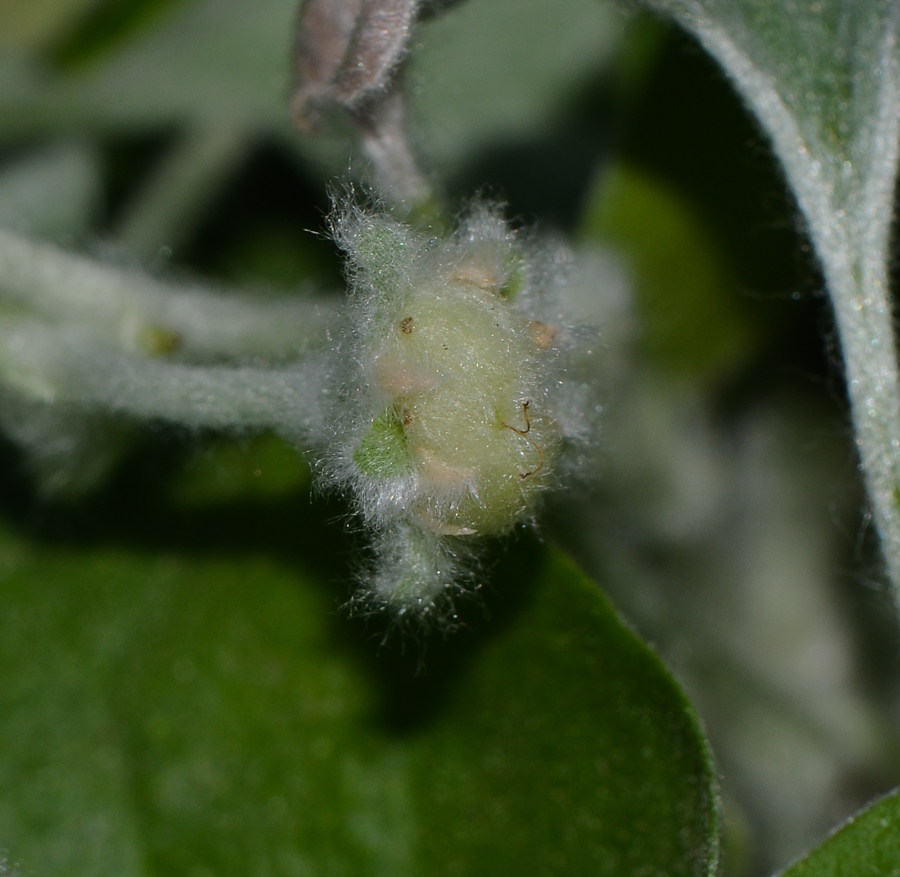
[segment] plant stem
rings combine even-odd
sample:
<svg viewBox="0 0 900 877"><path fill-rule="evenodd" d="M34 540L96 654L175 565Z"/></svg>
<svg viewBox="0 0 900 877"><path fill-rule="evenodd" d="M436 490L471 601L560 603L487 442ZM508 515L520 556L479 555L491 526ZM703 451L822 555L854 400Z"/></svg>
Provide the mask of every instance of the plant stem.
<svg viewBox="0 0 900 877"><path fill-rule="evenodd" d="M4 382L25 397L50 404L59 402L87 413L121 414L138 419L164 421L192 428L213 428L239 431L273 429L304 448L321 444L327 431L326 421L332 398L333 351L319 351L290 366L273 368L257 366L191 365L160 358L133 355L98 345L93 337L79 331L26 319L0 320L0 366Z"/></svg>
<svg viewBox="0 0 900 877"><path fill-rule="evenodd" d="M351 115L360 133L363 146L368 157L372 163L379 192L393 202L412 208L426 202L434 196L429 185L419 168L408 138L405 101L401 82L396 81L392 90L368 103L364 110L353 111Z"/></svg>
<svg viewBox="0 0 900 877"><path fill-rule="evenodd" d="M179 354L197 359L263 357L287 360L305 349L327 344L327 329L339 307L339 300L330 297L296 296L289 297L243 296L196 287L176 287L162 283L145 274L108 265L0 230L0 298L57 323L78 326L107 342L131 351L145 349L140 339L153 332L169 333L176 337Z"/></svg>
<svg viewBox="0 0 900 877"><path fill-rule="evenodd" d="M120 220L115 236L130 255L142 261L151 262L159 257L162 248L177 249L190 234L218 187L248 152L249 138L245 132L228 126L197 126L188 130L164 158Z"/></svg>

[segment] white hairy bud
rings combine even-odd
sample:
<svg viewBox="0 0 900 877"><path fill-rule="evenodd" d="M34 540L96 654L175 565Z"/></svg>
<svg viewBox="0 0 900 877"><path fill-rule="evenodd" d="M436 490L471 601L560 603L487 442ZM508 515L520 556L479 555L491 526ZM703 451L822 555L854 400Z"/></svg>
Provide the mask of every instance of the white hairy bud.
<svg viewBox="0 0 900 877"><path fill-rule="evenodd" d="M334 223L335 236L348 255L353 297L353 328L342 350L351 369L343 397L352 413L339 419L328 474L340 489L354 497L359 512L375 533L381 563L371 577L369 594L401 611L432 610L440 593L453 592L466 576L478 537L501 535L532 517L540 494L553 480L554 466L564 438L554 406L554 366L563 333L534 314L532 305L546 294L547 271L493 208L475 208L454 234L441 238L426 236L381 213L368 213L356 207L342 211Z"/></svg>

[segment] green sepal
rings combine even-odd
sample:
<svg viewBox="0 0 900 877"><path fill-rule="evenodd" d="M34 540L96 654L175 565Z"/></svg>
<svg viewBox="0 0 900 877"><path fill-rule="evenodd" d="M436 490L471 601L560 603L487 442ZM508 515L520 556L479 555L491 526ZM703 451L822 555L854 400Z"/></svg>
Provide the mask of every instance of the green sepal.
<svg viewBox="0 0 900 877"><path fill-rule="evenodd" d="M404 428L400 417L395 409L387 408L378 415L353 452L353 461L363 476L377 480L385 480L407 473L411 464L411 457Z"/></svg>
<svg viewBox="0 0 900 877"><path fill-rule="evenodd" d="M367 278L378 294L385 296L391 296L404 286L407 268L413 255L411 249L413 245L406 228L390 220L378 219L362 224L355 230L352 238L353 258L365 271Z"/></svg>

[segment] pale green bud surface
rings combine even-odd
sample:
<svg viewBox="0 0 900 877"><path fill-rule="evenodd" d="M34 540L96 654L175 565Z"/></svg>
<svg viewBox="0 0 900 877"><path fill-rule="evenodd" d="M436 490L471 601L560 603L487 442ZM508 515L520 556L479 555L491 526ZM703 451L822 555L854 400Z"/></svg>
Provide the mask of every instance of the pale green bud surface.
<svg viewBox="0 0 900 877"><path fill-rule="evenodd" d="M403 434L392 432L398 447L390 456L406 460L418 487L415 509L427 526L444 535L491 535L503 532L529 512L539 489L547 481L557 442L554 426L538 402L532 363L539 350L528 331L528 323L497 293L461 279L450 279L442 286L407 292L395 305L391 330L371 362L374 385L383 393Z"/></svg>
<svg viewBox="0 0 900 877"><path fill-rule="evenodd" d="M376 598L396 608L431 607L437 594L453 591L472 570L466 570L478 537L503 535L516 524L533 518L539 495L550 484L563 437L551 404L551 368L559 332L528 310L543 294L534 277L545 278L526 248L494 210L483 208L473 211L456 233L445 238L426 236L382 214L370 215L354 208L341 216L334 233L349 255L351 277L356 288L356 323L343 348L354 369L346 391L356 415L344 421L338 438L346 443L335 465L334 479L351 492L364 521L379 534L376 544L380 561L369 584Z"/></svg>

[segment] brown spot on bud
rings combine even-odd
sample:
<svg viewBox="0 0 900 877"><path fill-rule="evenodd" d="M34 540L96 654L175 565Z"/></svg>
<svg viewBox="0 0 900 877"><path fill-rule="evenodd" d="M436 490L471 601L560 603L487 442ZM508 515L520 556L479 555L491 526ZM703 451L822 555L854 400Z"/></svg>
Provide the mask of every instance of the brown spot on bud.
<svg viewBox="0 0 900 877"><path fill-rule="evenodd" d="M487 291L496 291L500 286L503 280L489 266L471 263L467 265L459 266L450 276L451 280L462 282Z"/></svg>
<svg viewBox="0 0 900 877"><path fill-rule="evenodd" d="M555 327L539 321L532 321L529 325L528 332L529 336L533 342L539 349L544 350L550 348L554 343L558 335L558 331Z"/></svg>
<svg viewBox="0 0 900 877"><path fill-rule="evenodd" d="M389 354L379 357L375 362L373 368L375 384L382 390L391 396L395 397L415 393L420 393L431 389L435 383L435 377L422 369L414 369L399 362L394 356Z"/></svg>

